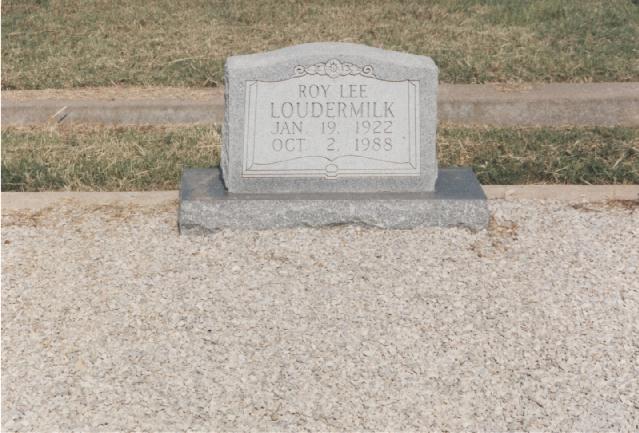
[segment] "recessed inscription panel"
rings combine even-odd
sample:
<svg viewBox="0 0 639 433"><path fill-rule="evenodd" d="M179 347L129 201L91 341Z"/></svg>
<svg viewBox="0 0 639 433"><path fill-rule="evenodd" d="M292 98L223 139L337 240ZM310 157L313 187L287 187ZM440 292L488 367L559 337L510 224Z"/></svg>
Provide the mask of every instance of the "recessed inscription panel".
<svg viewBox="0 0 639 433"><path fill-rule="evenodd" d="M419 81L387 81L376 78L372 66L359 66L334 60L314 65L296 67L289 79L274 82L260 81L246 81L243 177L316 177L327 178L373 176L420 176Z"/></svg>

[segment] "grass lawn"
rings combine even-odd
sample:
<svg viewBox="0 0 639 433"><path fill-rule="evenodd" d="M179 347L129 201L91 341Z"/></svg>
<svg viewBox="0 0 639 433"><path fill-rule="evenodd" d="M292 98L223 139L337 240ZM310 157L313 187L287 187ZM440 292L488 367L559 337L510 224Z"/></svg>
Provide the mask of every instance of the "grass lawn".
<svg viewBox="0 0 639 433"><path fill-rule="evenodd" d="M639 0L435 0L431 1L343 0L302 1L286 0L193 0L186 2L167 0L144 1L140 0L89 1L83 0L5 0L2 4L2 88L7 89L32 89L122 85L215 86L222 81L222 63L228 55L261 51L309 41L348 41L432 56L441 69L441 81L451 83L542 81L639 81Z"/></svg>
<svg viewBox="0 0 639 433"><path fill-rule="evenodd" d="M55 130L7 128L2 131L2 191L80 190L87 191L171 190L177 188L182 167L210 167L218 164L220 141L219 131L212 127L159 128L74 128ZM525 184L529 183L586 184L639 184L639 128L508 128L496 129L440 127L438 134L438 156L441 166L471 165L483 184Z"/></svg>

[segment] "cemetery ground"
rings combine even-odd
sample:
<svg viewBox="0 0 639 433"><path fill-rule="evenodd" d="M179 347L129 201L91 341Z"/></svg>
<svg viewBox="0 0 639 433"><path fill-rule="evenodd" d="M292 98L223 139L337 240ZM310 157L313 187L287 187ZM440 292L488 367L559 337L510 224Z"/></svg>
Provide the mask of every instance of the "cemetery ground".
<svg viewBox="0 0 639 433"><path fill-rule="evenodd" d="M176 199L89 204L76 197L33 208L10 195L26 191L157 191L176 190L183 167L211 167L219 164L220 130L212 126L96 127L57 124L34 127L2 128L2 431L412 431L634 431L639 430L639 198L604 202L506 199L488 200L491 217L488 229L476 231L461 227L390 230L358 225L266 230L222 230L207 236L179 236ZM36 0L2 2L2 89L45 89L46 93L90 86L161 86L220 87L225 57L318 40L340 40L433 56L443 83L500 83L515 87L534 82L638 82L639 3L631 0L593 1L482 2L473 0L384 2L195 1L187 8L178 2L95 2ZM439 124L437 139L439 166L471 166L484 186L522 184L636 186L639 182L639 127L486 127Z"/></svg>
<svg viewBox="0 0 639 433"><path fill-rule="evenodd" d="M224 230L207 237L180 236L176 224L177 199L151 204L89 204L70 198L40 209L2 209L3 431L157 431L206 430L280 431L481 430L634 431L639 425L637 350L639 330L639 201L632 200L598 203L543 200L489 200L491 222L487 230L473 231L464 228L393 230L354 226L268 230ZM220 132L214 127L119 128L58 127L3 129L3 188L18 190L147 190L176 188L182 165L216 165ZM471 164L485 183L637 183L637 128L468 128L442 126L438 134L440 158L446 164Z"/></svg>

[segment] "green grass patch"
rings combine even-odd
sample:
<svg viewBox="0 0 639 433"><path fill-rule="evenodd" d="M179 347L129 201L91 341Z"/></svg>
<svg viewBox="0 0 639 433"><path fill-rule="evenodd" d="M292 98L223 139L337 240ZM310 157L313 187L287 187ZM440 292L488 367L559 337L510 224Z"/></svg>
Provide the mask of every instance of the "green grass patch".
<svg viewBox="0 0 639 433"><path fill-rule="evenodd" d="M435 0L427 2L416 0L325 0L300 2L296 0L194 0L187 2L168 0L145 1L139 0L89 1L79 0L7 0L2 3L2 85L4 89L34 89L121 85L214 86L222 81L222 62L229 55L262 51L304 42L325 41L346 41L432 56L441 69L441 81L451 83L546 81L639 81L639 2L631 0Z"/></svg>
<svg viewBox="0 0 639 433"><path fill-rule="evenodd" d="M220 136L217 128L204 126L177 128L68 128L52 130L8 128L2 131L2 191L34 191L57 190L97 191L164 190L177 189L182 167L210 167L219 164ZM438 133L438 156L441 166L472 166L483 184L519 184L542 183L565 184L639 184L639 128L472 128L440 127Z"/></svg>

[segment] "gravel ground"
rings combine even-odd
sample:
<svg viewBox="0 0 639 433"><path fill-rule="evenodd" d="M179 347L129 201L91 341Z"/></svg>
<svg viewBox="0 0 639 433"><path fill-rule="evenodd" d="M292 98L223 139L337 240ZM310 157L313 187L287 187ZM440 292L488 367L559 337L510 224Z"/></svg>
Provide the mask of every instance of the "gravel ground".
<svg viewBox="0 0 639 433"><path fill-rule="evenodd" d="M2 431L105 431L251 430L273 431L468 430L639 431L639 207L619 204L573 206L552 201L491 201L494 220L488 231L474 232L463 229L428 229L393 231L355 227L261 231L224 231L207 238L177 236L175 204L158 209L107 206L88 208L66 205L33 213L10 212L3 215L2 276Z"/></svg>

